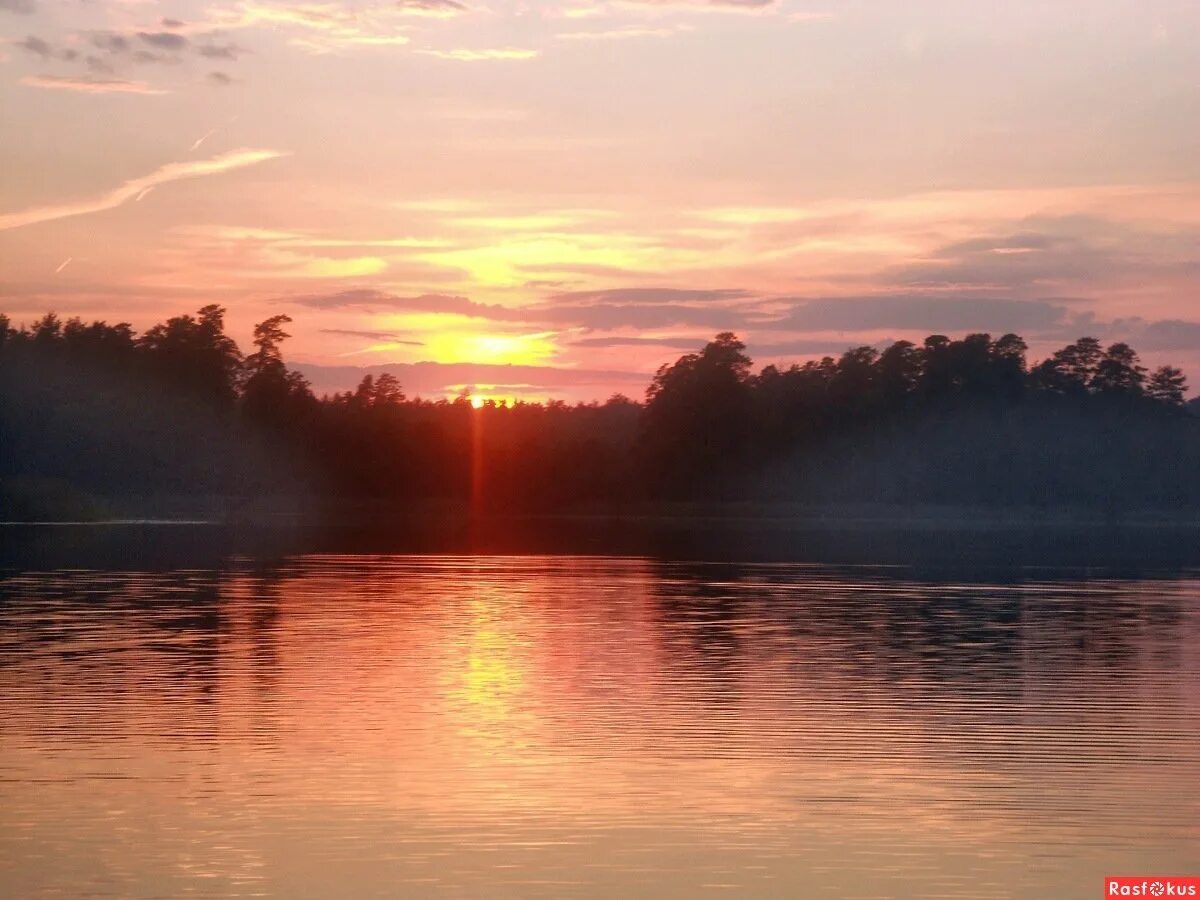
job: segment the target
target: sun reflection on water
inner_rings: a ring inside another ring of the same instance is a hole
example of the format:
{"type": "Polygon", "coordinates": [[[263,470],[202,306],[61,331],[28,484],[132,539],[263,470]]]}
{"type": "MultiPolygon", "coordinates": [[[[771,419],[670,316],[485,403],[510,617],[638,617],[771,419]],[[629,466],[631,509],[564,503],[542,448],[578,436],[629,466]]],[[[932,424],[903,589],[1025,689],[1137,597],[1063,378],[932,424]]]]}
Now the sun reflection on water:
{"type": "Polygon", "coordinates": [[[1198,865],[1194,840],[1200,801],[1182,788],[1200,777],[1197,682],[1200,590],[1194,580],[916,581],[899,572],[792,566],[688,565],[606,558],[309,556],[271,566],[165,573],[26,573],[0,582],[7,623],[0,649],[0,803],[0,881],[17,893],[367,893],[423,890],[521,896],[570,892],[689,896],[725,884],[743,894],[862,893],[1038,897],[1095,882],[1106,869],[1185,871],[1198,865]]]}

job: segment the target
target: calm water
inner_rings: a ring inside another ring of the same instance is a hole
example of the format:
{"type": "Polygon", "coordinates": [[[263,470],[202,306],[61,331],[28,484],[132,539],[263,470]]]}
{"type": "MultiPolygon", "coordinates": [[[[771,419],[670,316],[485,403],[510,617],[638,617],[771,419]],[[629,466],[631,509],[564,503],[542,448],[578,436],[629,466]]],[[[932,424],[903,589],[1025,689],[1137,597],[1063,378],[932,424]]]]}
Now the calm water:
{"type": "Polygon", "coordinates": [[[271,561],[233,557],[214,567],[141,570],[11,568],[0,577],[0,890],[7,895],[568,896],[1098,897],[1104,874],[1200,874],[1200,575],[1178,570],[1118,578],[1104,572],[1008,567],[959,577],[924,575],[903,567],[666,562],[647,558],[300,554],[271,561]]]}

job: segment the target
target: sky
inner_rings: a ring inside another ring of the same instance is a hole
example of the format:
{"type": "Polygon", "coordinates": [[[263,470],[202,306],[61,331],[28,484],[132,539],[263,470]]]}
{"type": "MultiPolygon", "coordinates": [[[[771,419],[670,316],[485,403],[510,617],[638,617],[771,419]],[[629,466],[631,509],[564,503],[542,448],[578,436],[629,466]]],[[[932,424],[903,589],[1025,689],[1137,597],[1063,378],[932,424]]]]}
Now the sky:
{"type": "Polygon", "coordinates": [[[800,362],[858,345],[979,331],[1023,334],[1035,359],[1084,334],[1133,343],[1148,364],[1178,363],[1200,380],[1200,5],[1194,0],[1011,0],[1007,3],[960,0],[395,0],[336,3],[275,0],[0,0],[0,309],[20,324],[48,312],[132,323],[138,329],[213,302],[226,306],[231,333],[246,347],[255,322],[283,312],[293,318],[285,351],[321,390],[342,389],[381,365],[395,371],[410,394],[577,400],[602,399],[617,390],[638,398],[656,369],[726,329],[737,332],[758,364],[800,362]]]}

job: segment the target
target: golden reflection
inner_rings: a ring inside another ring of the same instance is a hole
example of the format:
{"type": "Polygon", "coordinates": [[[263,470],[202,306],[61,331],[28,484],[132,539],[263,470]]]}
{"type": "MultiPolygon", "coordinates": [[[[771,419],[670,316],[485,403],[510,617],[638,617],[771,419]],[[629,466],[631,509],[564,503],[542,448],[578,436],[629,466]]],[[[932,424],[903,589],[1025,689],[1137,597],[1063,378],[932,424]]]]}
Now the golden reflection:
{"type": "Polygon", "coordinates": [[[526,666],[518,654],[519,645],[511,615],[506,616],[508,604],[495,595],[472,598],[466,605],[468,631],[465,637],[465,658],[459,688],[452,693],[452,701],[462,710],[465,720],[461,731],[496,748],[514,743],[504,729],[526,686],[526,666]]]}
{"type": "Polygon", "coordinates": [[[242,561],[230,572],[110,578],[75,572],[69,582],[27,575],[7,599],[11,628],[36,634],[0,671],[0,797],[8,826],[0,831],[0,880],[16,894],[185,894],[203,885],[225,895],[248,883],[267,894],[403,893],[434,885],[456,894],[528,895],[533,885],[581,883],[600,893],[694,896],[708,883],[779,895],[811,893],[946,896],[969,875],[984,896],[1063,896],[1088,879],[1096,847],[1115,868],[1187,869],[1195,807],[1178,793],[1194,774],[1195,717],[1186,715],[1199,659],[1158,653],[1194,643],[1196,621],[1161,613],[1193,603],[1194,585],[1098,588],[1096,581],[1027,587],[922,582],[809,568],[687,566],[607,558],[307,556],[258,572],[242,561]],[[1134,651],[1105,661],[1073,632],[1086,619],[1088,628],[1134,651]],[[35,844],[65,863],[13,867],[35,844]],[[1040,872],[1027,865],[1046,842],[1060,849],[1040,872]],[[1142,618],[1103,611],[1123,603],[1145,607],[1142,618]],[[1143,704],[1128,680],[1156,686],[1143,704]],[[1024,610],[1014,626],[1004,617],[1013,602],[1024,610]],[[1123,845],[1112,845],[1112,820],[1121,822],[1123,845]],[[67,582],[87,600],[62,601],[67,582]],[[1072,604],[1091,610],[1086,618],[1062,612],[1072,604]],[[945,622],[928,611],[954,609],[945,622]]]}

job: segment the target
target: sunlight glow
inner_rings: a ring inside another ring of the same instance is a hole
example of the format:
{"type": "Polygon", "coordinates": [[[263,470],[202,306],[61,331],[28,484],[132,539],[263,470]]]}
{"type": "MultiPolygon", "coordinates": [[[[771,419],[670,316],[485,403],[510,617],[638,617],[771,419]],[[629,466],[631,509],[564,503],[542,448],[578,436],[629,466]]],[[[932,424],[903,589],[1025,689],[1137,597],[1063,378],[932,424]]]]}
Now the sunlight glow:
{"type": "Polygon", "coordinates": [[[477,363],[529,365],[545,361],[556,354],[557,349],[550,339],[551,333],[524,335],[505,335],[451,332],[441,332],[429,336],[426,342],[429,358],[436,362],[473,362],[477,363]]]}
{"type": "Polygon", "coordinates": [[[498,232],[493,241],[483,246],[426,254],[421,259],[432,264],[460,269],[468,273],[477,284],[484,286],[520,286],[538,273],[570,272],[585,267],[627,270],[652,270],[669,264],[668,256],[679,256],[677,251],[670,254],[640,237],[618,234],[538,234],[526,236],[507,236],[498,232]]]}

